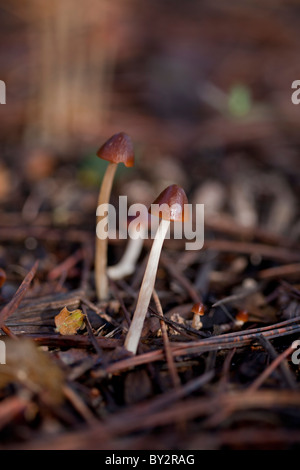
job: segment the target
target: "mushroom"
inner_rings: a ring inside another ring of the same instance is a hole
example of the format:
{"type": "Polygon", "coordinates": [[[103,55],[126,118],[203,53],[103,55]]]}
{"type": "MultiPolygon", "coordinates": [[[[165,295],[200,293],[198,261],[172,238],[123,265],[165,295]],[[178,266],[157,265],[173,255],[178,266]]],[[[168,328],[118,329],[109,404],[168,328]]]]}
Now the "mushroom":
{"type": "Polygon", "coordinates": [[[235,318],[235,325],[239,327],[242,327],[244,324],[245,323],[249,321],[249,315],[247,311],[245,310],[240,310],[237,314],[235,318]]]}
{"type": "Polygon", "coordinates": [[[199,303],[194,304],[192,310],[191,310],[194,314],[192,322],[192,327],[197,330],[201,329],[203,325],[201,321],[200,316],[203,316],[204,314],[204,307],[202,303],[201,302],[199,303]]]}
{"type": "MultiPolygon", "coordinates": [[[[144,239],[147,238],[148,232],[148,220],[151,216],[147,213],[147,220],[144,219],[140,220],[141,216],[137,219],[139,219],[138,225],[140,226],[140,232],[138,237],[131,237],[129,233],[129,239],[122,257],[118,263],[114,265],[107,268],[108,277],[113,280],[119,280],[134,273],[136,266],[138,260],[142,251],[144,243],[144,239]]],[[[136,224],[137,217],[128,217],[129,228],[132,223],[136,224]]]]}
{"type": "MultiPolygon", "coordinates": [[[[109,203],[112,185],[116,170],[119,163],[124,163],[126,167],[132,167],[134,164],[134,157],[133,146],[130,137],[126,134],[122,132],[112,136],[97,152],[98,157],[108,161],[109,164],[104,175],[98,198],[98,206],[109,203]]],[[[95,266],[95,282],[97,295],[99,300],[105,300],[108,296],[107,261],[107,246],[108,242],[107,237],[102,239],[98,237],[96,239],[95,266]]],[[[103,216],[97,216],[97,224],[102,220],[103,216]]]]}
{"type": "Polygon", "coordinates": [[[136,354],[137,349],[143,326],[154,287],[159,260],[163,243],[170,225],[170,221],[178,221],[183,222],[187,220],[188,215],[185,210],[184,206],[188,203],[186,195],[183,189],[176,185],[171,185],[162,192],[150,207],[149,211],[153,216],[158,216],[162,219],[159,225],[154,239],[140,290],[136,307],[129,330],[126,337],[124,347],[131,353],[136,354]]]}

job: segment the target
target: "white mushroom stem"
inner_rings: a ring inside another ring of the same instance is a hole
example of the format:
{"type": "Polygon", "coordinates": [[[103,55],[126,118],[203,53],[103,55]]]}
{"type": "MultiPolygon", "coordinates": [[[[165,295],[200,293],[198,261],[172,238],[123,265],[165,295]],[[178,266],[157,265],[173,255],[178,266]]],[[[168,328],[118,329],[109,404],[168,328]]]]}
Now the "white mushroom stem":
{"type": "Polygon", "coordinates": [[[153,242],[144,276],[138,298],[137,304],[129,330],[127,334],[124,346],[130,352],[136,354],[137,349],[144,323],[150,301],[154,287],[159,260],[163,243],[171,221],[165,220],[161,220],[160,224],[157,230],[155,238],[153,242]]]}
{"type": "MultiPolygon", "coordinates": [[[[115,280],[123,279],[123,278],[132,274],[135,270],[137,262],[142,251],[143,245],[144,243],[143,234],[140,235],[142,236],[136,239],[130,238],[128,242],[124,253],[120,261],[115,265],[107,268],[107,273],[110,279],[115,280]]],[[[143,228],[144,232],[146,232],[146,228],[143,228]]]]}
{"type": "MultiPolygon", "coordinates": [[[[99,300],[104,300],[108,298],[108,289],[107,266],[107,254],[108,238],[101,239],[96,237],[95,267],[95,284],[96,288],[97,296],[99,300]]],[[[114,177],[117,168],[117,164],[110,162],[106,170],[102,183],[99,195],[98,202],[98,206],[109,203],[110,196],[114,177]]],[[[97,224],[102,220],[103,216],[99,216],[95,219],[97,224]]]]}
{"type": "Polygon", "coordinates": [[[201,329],[203,325],[201,321],[201,318],[199,314],[194,313],[193,319],[192,322],[192,328],[197,329],[195,330],[199,330],[201,329]]]}

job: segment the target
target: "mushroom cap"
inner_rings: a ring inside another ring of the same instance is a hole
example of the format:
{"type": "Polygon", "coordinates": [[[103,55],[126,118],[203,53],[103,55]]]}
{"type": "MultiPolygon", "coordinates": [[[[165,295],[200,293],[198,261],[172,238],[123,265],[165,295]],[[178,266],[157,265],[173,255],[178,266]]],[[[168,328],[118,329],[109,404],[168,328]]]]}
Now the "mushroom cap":
{"type": "Polygon", "coordinates": [[[189,214],[184,206],[189,203],[186,195],[183,189],[179,185],[174,184],[169,186],[163,191],[159,195],[152,204],[149,209],[151,215],[157,216],[165,220],[168,220],[176,222],[186,222],[189,218],[189,214]],[[162,207],[154,207],[158,205],[162,207]]]}
{"type": "Polygon", "coordinates": [[[123,132],[115,134],[103,144],[97,152],[98,157],[110,162],[118,164],[123,162],[126,167],[130,167],[134,166],[134,154],[133,145],[131,140],[129,136],[123,132]]]}
{"type": "Polygon", "coordinates": [[[193,312],[191,313],[197,314],[201,316],[205,315],[204,314],[204,306],[201,302],[199,303],[194,304],[191,311],[193,312]]]}

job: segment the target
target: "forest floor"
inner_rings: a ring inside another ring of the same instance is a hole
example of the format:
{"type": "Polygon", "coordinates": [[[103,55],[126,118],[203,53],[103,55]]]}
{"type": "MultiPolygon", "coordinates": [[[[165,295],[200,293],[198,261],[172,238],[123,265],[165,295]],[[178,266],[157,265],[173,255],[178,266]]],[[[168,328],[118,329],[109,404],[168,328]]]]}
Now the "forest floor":
{"type": "MultiPolygon", "coordinates": [[[[155,32],[142,28],[150,18],[138,10],[140,39],[130,54],[121,53],[115,67],[117,79],[113,80],[108,120],[102,127],[99,145],[116,131],[126,130],[136,146],[136,166],[132,169],[119,169],[110,201],[117,205],[119,195],[127,195],[129,203],[140,202],[149,205],[168,184],[176,183],[184,188],[191,204],[205,204],[204,248],[186,252],[183,240],[165,240],[152,300],[150,304],[137,355],[132,357],[123,347],[146,265],[152,240],[146,240],[134,274],[110,283],[110,299],[106,302],[97,302],[94,284],[95,214],[99,187],[105,166],[95,155],[94,142],[75,156],[74,147],[63,153],[21,145],[26,123],[17,101],[12,116],[1,126],[0,199],[0,266],[6,277],[0,290],[0,333],[7,346],[8,365],[0,365],[0,449],[289,449],[300,445],[299,367],[293,342],[300,338],[300,263],[299,220],[300,166],[299,111],[290,101],[292,79],[297,79],[298,36],[292,11],[278,6],[265,18],[240,8],[226,11],[227,22],[221,31],[221,12],[206,5],[199,10],[191,3],[185,16],[175,8],[170,10],[153,1],[152,18],[159,22],[155,32]],[[83,326],[73,335],[60,334],[54,320],[64,308],[83,311],[83,326]],[[203,327],[198,330],[192,327],[192,306],[199,301],[204,305],[203,327]],[[212,99],[216,86],[225,100],[217,109],[212,99]],[[183,81],[176,82],[174,71],[184,65],[186,73],[183,81]],[[244,312],[244,322],[236,321],[239,313],[244,312]]],[[[109,241],[109,266],[117,263],[126,247],[126,240],[109,241]]],[[[16,44],[10,54],[20,54],[16,44]]]]}

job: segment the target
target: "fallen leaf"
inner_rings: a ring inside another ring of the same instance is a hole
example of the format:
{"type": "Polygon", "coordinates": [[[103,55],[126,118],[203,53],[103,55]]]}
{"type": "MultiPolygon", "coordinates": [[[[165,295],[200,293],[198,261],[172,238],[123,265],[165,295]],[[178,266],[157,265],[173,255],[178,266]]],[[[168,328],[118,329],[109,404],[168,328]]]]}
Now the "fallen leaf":
{"type": "Polygon", "coordinates": [[[63,335],[72,335],[76,334],[78,330],[84,328],[84,315],[80,309],[77,309],[73,311],[69,311],[65,306],[55,318],[56,331],[63,335]]]}

